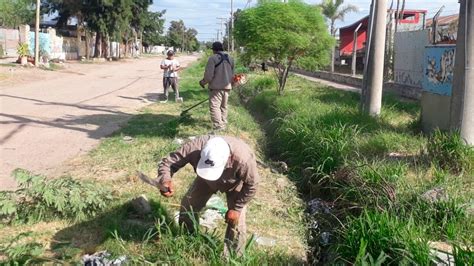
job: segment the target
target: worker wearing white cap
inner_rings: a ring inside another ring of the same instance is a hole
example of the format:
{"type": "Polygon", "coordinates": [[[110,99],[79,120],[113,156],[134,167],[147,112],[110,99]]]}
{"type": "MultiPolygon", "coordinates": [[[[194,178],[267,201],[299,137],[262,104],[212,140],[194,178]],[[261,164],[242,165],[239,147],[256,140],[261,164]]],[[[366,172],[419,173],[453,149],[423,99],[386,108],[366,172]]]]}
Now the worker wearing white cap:
{"type": "Polygon", "coordinates": [[[197,177],[182,200],[179,219],[180,224],[184,224],[187,229],[192,232],[195,227],[194,221],[199,221],[198,214],[205,206],[210,197],[218,191],[226,193],[228,208],[226,215],[227,228],[225,238],[225,253],[232,249],[241,255],[246,239],[246,227],[245,220],[246,204],[254,197],[259,177],[258,175],[256,159],[252,150],[246,143],[237,138],[224,136],[202,136],[190,141],[161,161],[158,170],[159,189],[163,196],[169,197],[174,194],[172,179],[173,174],[188,163],[192,165],[195,170],[197,177]]]}

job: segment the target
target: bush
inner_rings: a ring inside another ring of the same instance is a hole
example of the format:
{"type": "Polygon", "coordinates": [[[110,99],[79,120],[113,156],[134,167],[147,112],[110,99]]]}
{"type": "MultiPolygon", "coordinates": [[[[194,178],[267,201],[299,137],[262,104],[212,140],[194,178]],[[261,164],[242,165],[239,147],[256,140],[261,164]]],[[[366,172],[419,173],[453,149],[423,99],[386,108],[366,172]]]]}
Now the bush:
{"type": "Polygon", "coordinates": [[[466,145],[459,132],[449,133],[442,132],[437,129],[429,139],[427,147],[427,150],[429,158],[434,164],[444,170],[448,170],[455,174],[458,174],[462,172],[472,170],[474,161],[474,149],[466,145]]]}
{"type": "Polygon", "coordinates": [[[93,182],[76,180],[69,177],[63,177],[56,179],[47,179],[43,176],[33,175],[28,171],[16,169],[14,173],[15,178],[18,182],[19,188],[16,192],[0,192],[0,217],[6,217],[11,221],[18,220],[28,222],[32,222],[56,218],[64,218],[74,220],[83,220],[95,215],[101,210],[105,208],[112,199],[111,191],[107,188],[102,186],[98,186],[93,182]]]}

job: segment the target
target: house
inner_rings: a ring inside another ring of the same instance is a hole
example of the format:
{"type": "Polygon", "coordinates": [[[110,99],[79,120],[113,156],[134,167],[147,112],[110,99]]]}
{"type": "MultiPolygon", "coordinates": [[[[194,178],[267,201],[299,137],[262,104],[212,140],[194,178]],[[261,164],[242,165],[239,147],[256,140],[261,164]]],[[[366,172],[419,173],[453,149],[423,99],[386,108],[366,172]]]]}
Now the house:
{"type": "MultiPolygon", "coordinates": [[[[350,62],[352,61],[352,55],[354,43],[354,32],[360,24],[359,30],[357,31],[356,48],[357,58],[364,57],[366,42],[368,35],[369,15],[352,24],[339,29],[340,42],[339,45],[339,55],[341,59],[350,62]]],[[[420,30],[425,28],[425,21],[427,10],[404,10],[403,12],[399,12],[401,19],[398,20],[398,26],[395,19],[397,11],[395,10],[388,10],[387,21],[387,30],[388,38],[393,39],[393,35],[396,27],[396,32],[420,30]]],[[[362,60],[360,60],[361,64],[362,60]]]]}
{"type": "Polygon", "coordinates": [[[435,26],[433,19],[435,18],[431,18],[426,21],[426,27],[430,29],[431,42],[438,44],[455,44],[457,39],[457,34],[459,18],[459,14],[452,14],[454,15],[442,16],[438,17],[436,21],[436,35],[433,35],[433,31],[435,26]]]}

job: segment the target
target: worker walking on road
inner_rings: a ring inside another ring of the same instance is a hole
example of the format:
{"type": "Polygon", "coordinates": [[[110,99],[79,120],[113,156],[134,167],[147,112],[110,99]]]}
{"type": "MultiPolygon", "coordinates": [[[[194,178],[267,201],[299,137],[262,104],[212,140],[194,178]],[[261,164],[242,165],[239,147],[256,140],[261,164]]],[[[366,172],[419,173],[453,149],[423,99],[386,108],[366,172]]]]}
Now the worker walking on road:
{"type": "Polygon", "coordinates": [[[218,191],[226,193],[228,209],[225,217],[228,225],[225,236],[225,255],[229,255],[231,249],[242,255],[246,240],[246,225],[245,220],[247,204],[255,195],[259,178],[257,168],[256,159],[252,150],[246,143],[237,138],[225,136],[201,136],[187,143],[164,159],[159,163],[158,174],[159,190],[164,197],[171,197],[174,193],[172,178],[173,174],[188,163],[192,165],[195,170],[197,177],[182,200],[180,209],[179,222],[192,233],[196,227],[193,221],[199,222],[198,214],[205,206],[210,197],[218,191]]]}
{"type": "Polygon", "coordinates": [[[180,65],[179,61],[174,58],[174,51],[170,49],[167,53],[167,58],[162,61],[159,67],[164,70],[163,75],[164,100],[160,102],[165,104],[168,100],[169,92],[169,87],[171,86],[175,94],[175,100],[178,101],[179,99],[178,72],[180,69],[180,65]]]}
{"type": "Polygon", "coordinates": [[[199,82],[202,88],[208,83],[209,91],[209,104],[212,123],[215,131],[225,130],[227,125],[227,112],[228,114],[227,106],[229,93],[232,88],[232,85],[234,73],[234,61],[229,55],[223,52],[223,45],[219,42],[214,42],[212,45],[213,55],[208,60],[203,79],[199,82]]]}

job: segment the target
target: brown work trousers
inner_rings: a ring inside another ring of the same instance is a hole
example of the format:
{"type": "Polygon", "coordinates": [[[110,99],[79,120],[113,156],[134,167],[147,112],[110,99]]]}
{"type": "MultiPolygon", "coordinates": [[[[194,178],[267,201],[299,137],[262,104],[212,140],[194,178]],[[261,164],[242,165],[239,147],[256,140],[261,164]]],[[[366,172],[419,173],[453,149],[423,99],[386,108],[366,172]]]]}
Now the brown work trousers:
{"type": "Polygon", "coordinates": [[[212,123],[215,130],[220,129],[225,129],[227,125],[227,116],[228,112],[227,107],[229,94],[229,90],[220,90],[210,89],[209,92],[209,105],[212,123]]]}
{"type": "MultiPolygon", "coordinates": [[[[210,188],[208,184],[201,178],[197,177],[181,201],[181,205],[179,219],[179,223],[184,225],[188,231],[193,232],[196,230],[199,222],[199,218],[198,214],[205,206],[207,202],[217,190],[210,188]]],[[[224,255],[229,256],[230,252],[233,251],[240,255],[242,255],[246,240],[246,206],[241,211],[238,226],[234,227],[235,226],[228,225],[226,230],[224,244],[225,242],[224,251],[224,255]]],[[[228,209],[233,209],[235,206],[236,197],[238,192],[232,191],[226,193],[228,209]]]]}
{"type": "Polygon", "coordinates": [[[164,94],[165,100],[168,100],[169,92],[169,87],[171,86],[175,94],[175,99],[179,98],[179,94],[178,79],[177,77],[165,77],[163,78],[163,82],[164,94]]]}

